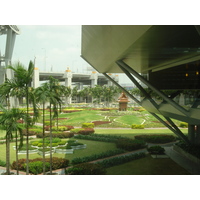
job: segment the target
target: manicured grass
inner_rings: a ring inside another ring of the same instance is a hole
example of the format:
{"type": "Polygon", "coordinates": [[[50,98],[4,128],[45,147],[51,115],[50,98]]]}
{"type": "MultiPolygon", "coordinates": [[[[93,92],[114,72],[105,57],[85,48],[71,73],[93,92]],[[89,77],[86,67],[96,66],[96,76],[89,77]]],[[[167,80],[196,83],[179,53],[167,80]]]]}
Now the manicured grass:
{"type": "MultiPolygon", "coordinates": [[[[167,128],[151,129],[117,129],[119,128],[111,129],[104,129],[96,128],[95,130],[95,134],[103,134],[120,135],[126,137],[133,138],[133,140],[135,135],[144,134],[165,134],[176,135],[168,129],[167,128]]],[[[183,128],[180,130],[185,134],[186,134],[188,130],[183,128]]]]}
{"type": "Polygon", "coordinates": [[[108,168],[107,169],[107,175],[189,175],[191,174],[178,165],[172,160],[168,158],[159,158],[155,159],[148,155],[147,157],[138,159],[131,162],[108,168]]]}
{"type": "Polygon", "coordinates": [[[116,121],[130,126],[133,124],[141,124],[144,120],[141,118],[136,117],[138,116],[130,115],[124,115],[119,117],[118,117],[116,121]]]}
{"type": "MultiPolygon", "coordinates": [[[[74,153],[72,154],[59,154],[55,153],[54,152],[53,157],[57,157],[69,159],[70,160],[76,157],[81,157],[88,156],[94,154],[98,154],[109,150],[113,150],[117,148],[116,147],[114,143],[101,142],[95,141],[84,140],[78,139],[78,142],[82,143],[87,145],[86,149],[74,150],[74,153]]],[[[0,160],[5,161],[6,161],[6,145],[4,144],[2,145],[0,145],[0,160]]],[[[15,147],[15,143],[11,143],[10,153],[11,157],[11,164],[15,159],[15,151],[13,148],[14,145],[15,147]]],[[[36,153],[32,154],[29,154],[29,158],[32,159],[41,157],[41,158],[43,157],[36,153]]],[[[25,154],[19,154],[19,159],[23,158],[27,158],[25,154]]],[[[48,156],[47,156],[45,157],[50,157],[48,156]]]]}

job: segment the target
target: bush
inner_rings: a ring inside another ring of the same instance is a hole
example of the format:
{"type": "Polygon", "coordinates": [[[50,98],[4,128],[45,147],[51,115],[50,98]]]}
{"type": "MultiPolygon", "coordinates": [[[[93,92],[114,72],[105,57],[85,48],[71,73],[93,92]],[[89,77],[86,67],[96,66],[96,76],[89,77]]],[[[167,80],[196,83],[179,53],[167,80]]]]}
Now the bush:
{"type": "Polygon", "coordinates": [[[156,143],[154,144],[165,143],[172,142],[176,140],[176,137],[172,135],[166,135],[162,134],[158,135],[157,134],[154,134],[150,135],[139,135],[135,136],[135,139],[142,140],[143,140],[148,143],[156,143]]]}
{"type": "Polygon", "coordinates": [[[90,135],[90,134],[94,133],[94,129],[92,128],[74,128],[76,129],[71,129],[70,132],[76,134],[86,135],[90,135]]]}
{"type": "Polygon", "coordinates": [[[187,144],[181,140],[181,142],[180,140],[177,144],[176,142],[176,145],[188,153],[200,159],[200,145],[191,145],[187,144]]]}
{"type": "MultiPolygon", "coordinates": [[[[64,133],[52,133],[52,137],[65,138],[70,138],[74,136],[74,134],[70,132],[71,133],[67,133],[63,132],[64,133]]],[[[38,139],[39,138],[43,138],[43,135],[44,134],[40,134],[40,133],[36,135],[38,139]]],[[[45,136],[44,137],[50,137],[50,133],[45,133],[45,136]]]]}
{"type": "Polygon", "coordinates": [[[147,151],[151,154],[156,155],[160,155],[164,154],[165,150],[163,147],[159,146],[152,146],[148,148],[147,147],[147,151]]]}
{"type": "MultiPolygon", "coordinates": [[[[54,131],[58,131],[56,130],[61,131],[66,131],[70,130],[74,128],[73,126],[61,125],[63,126],[52,126],[52,130],[54,131]]],[[[50,126],[47,126],[46,129],[48,132],[50,130],[50,126]]]]}
{"type": "MultiPolygon", "coordinates": [[[[29,169],[30,173],[35,174],[33,175],[41,174],[43,171],[43,162],[41,161],[37,161],[35,162],[30,162],[29,165],[29,169]]],[[[50,163],[46,162],[45,163],[45,171],[49,171],[50,169],[50,163]]]]}
{"type": "Polygon", "coordinates": [[[179,127],[184,128],[188,128],[188,123],[184,122],[181,122],[179,125],[179,127]]]}
{"type": "Polygon", "coordinates": [[[0,161],[0,166],[5,167],[6,166],[6,162],[5,162],[1,160],[0,161]]]}
{"type": "MultiPolygon", "coordinates": [[[[69,160],[63,158],[53,157],[52,160],[52,169],[54,170],[62,168],[64,168],[68,167],[69,163],[69,160]]],[[[19,159],[18,162],[18,166],[19,170],[24,171],[26,171],[26,165],[25,167],[26,161],[26,159],[19,159]]],[[[38,158],[34,159],[29,159],[29,163],[39,161],[43,162],[43,158],[38,158]]],[[[17,169],[17,165],[16,161],[14,161],[11,166],[11,169],[15,169],[15,170],[17,169]]],[[[50,163],[50,158],[45,158],[45,162],[50,163]]]]}
{"type": "Polygon", "coordinates": [[[82,126],[82,128],[94,128],[94,123],[83,123],[82,126]]]}
{"type": "Polygon", "coordinates": [[[68,169],[67,171],[66,169],[66,174],[75,175],[105,175],[106,173],[106,171],[101,165],[93,163],[82,163],[84,164],[80,164],[68,169]]]}
{"type": "Polygon", "coordinates": [[[132,124],[131,127],[131,129],[144,129],[144,125],[140,125],[132,124]]]}
{"type": "Polygon", "coordinates": [[[117,150],[112,150],[100,153],[101,154],[94,154],[90,156],[80,157],[79,157],[72,159],[71,164],[72,162],[72,165],[80,164],[81,163],[93,161],[99,159],[108,157],[123,153],[127,152],[126,151],[121,149],[115,149],[117,150]]]}
{"type": "Polygon", "coordinates": [[[146,142],[142,140],[140,140],[134,139],[136,140],[128,139],[118,139],[116,142],[117,149],[118,148],[123,149],[129,151],[131,151],[144,148],[146,147],[146,142]]]}
{"type": "Polygon", "coordinates": [[[146,155],[146,154],[142,152],[143,153],[136,153],[123,156],[115,157],[107,159],[105,159],[101,161],[96,162],[96,163],[101,165],[105,168],[111,167],[113,166],[122,164],[126,162],[130,162],[130,161],[145,157],[146,155]]]}

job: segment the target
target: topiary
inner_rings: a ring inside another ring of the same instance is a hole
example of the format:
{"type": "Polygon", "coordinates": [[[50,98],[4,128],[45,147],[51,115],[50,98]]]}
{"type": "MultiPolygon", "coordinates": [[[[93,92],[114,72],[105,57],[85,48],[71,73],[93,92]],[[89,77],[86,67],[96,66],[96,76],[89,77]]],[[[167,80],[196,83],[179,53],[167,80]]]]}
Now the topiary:
{"type": "Polygon", "coordinates": [[[163,147],[156,145],[157,146],[152,146],[148,148],[147,147],[147,151],[151,154],[156,155],[160,155],[164,154],[165,150],[163,147]]]}

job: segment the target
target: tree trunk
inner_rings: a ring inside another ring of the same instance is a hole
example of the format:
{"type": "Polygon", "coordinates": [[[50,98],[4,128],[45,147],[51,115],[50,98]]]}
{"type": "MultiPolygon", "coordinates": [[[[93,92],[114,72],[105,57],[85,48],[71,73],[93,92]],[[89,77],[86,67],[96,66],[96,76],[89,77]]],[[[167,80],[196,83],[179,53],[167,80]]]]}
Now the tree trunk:
{"type": "Polygon", "coordinates": [[[19,169],[18,164],[18,143],[17,138],[18,140],[17,135],[17,130],[16,132],[16,166],[17,170],[16,168],[17,172],[17,175],[19,175],[19,170],[18,167],[19,169]]]}
{"type": "Polygon", "coordinates": [[[50,105],[50,176],[52,173],[52,115],[51,102],[50,105]]]}
{"type": "Polygon", "coordinates": [[[29,175],[29,147],[28,149],[29,145],[29,114],[28,109],[29,111],[29,105],[28,86],[26,86],[26,96],[27,110],[27,122],[26,127],[27,131],[26,142],[26,175],[29,175]]]}
{"type": "Polygon", "coordinates": [[[44,144],[45,140],[45,103],[43,103],[43,175],[45,175],[45,150],[44,152],[45,146],[44,144]]]}
{"type": "Polygon", "coordinates": [[[6,174],[9,175],[10,175],[10,133],[7,132],[6,135],[6,174]]]}

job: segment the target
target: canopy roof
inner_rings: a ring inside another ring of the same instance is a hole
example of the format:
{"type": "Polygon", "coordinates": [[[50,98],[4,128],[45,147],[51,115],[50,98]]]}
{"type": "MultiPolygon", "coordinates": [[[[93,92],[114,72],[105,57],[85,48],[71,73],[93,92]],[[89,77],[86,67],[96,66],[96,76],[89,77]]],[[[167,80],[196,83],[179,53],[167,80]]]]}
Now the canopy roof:
{"type": "Polygon", "coordinates": [[[122,60],[125,62],[135,70],[140,73],[146,73],[150,70],[153,71],[157,71],[195,61],[200,60],[200,47],[199,26],[187,25],[110,25],[84,25],[82,28],[82,48],[81,53],[83,58],[100,73],[120,73],[122,72],[116,63],[117,60],[122,60]]]}

